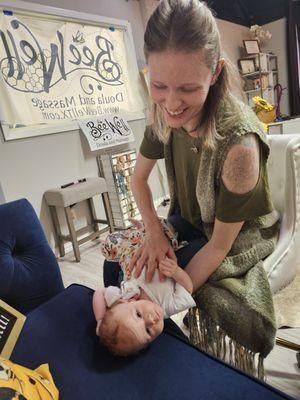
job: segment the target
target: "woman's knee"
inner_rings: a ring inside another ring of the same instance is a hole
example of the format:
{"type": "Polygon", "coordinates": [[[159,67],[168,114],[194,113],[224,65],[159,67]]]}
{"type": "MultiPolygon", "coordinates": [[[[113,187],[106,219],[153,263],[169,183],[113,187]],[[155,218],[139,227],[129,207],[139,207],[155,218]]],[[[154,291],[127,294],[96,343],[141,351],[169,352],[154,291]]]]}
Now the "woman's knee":
{"type": "Polygon", "coordinates": [[[176,252],[177,261],[179,266],[184,269],[197,252],[207,243],[207,239],[203,236],[198,238],[197,238],[188,243],[187,245],[180,249],[176,252]]]}
{"type": "Polygon", "coordinates": [[[183,218],[180,214],[181,213],[176,213],[168,217],[168,221],[173,227],[174,228],[178,235],[178,240],[181,241],[186,241],[191,242],[196,239],[200,237],[204,236],[199,229],[198,229],[194,226],[188,221],[183,218]]]}
{"type": "Polygon", "coordinates": [[[120,275],[122,272],[120,267],[118,263],[104,260],[103,271],[103,277],[104,285],[105,287],[110,286],[120,286],[120,281],[122,280],[120,275]]]}

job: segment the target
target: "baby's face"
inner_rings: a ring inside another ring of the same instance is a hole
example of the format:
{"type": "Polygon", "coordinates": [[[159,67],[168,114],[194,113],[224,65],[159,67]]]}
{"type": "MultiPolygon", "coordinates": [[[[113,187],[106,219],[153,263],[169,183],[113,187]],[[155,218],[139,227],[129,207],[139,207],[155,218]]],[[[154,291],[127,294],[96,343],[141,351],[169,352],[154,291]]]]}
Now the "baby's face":
{"type": "Polygon", "coordinates": [[[115,318],[124,322],[124,326],[132,333],[137,342],[137,346],[143,347],[151,342],[162,332],[164,325],[163,314],[163,310],[159,305],[148,300],[139,300],[135,301],[124,301],[115,306],[114,313],[115,318]]]}

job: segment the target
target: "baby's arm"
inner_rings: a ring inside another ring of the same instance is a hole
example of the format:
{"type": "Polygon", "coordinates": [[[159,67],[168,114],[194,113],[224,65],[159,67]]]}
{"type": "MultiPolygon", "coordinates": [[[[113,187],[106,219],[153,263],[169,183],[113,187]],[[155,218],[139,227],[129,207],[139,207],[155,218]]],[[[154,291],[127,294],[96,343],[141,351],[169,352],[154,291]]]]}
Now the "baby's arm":
{"type": "Polygon", "coordinates": [[[93,299],[93,309],[96,321],[102,320],[107,308],[106,305],[105,296],[104,298],[105,293],[105,289],[103,288],[99,288],[94,292],[93,299]]]}
{"type": "Polygon", "coordinates": [[[175,261],[167,257],[164,260],[159,263],[159,269],[164,276],[172,278],[178,283],[186,289],[189,293],[193,293],[193,284],[191,279],[189,275],[181,268],[178,265],[175,261]]]}

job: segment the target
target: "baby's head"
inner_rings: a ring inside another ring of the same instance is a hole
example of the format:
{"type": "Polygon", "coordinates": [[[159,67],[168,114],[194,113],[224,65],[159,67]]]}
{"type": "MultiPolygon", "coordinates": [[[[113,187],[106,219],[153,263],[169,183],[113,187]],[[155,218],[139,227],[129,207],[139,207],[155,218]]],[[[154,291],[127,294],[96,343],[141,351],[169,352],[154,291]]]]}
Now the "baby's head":
{"type": "Polygon", "coordinates": [[[116,355],[125,356],[134,354],[146,347],[162,332],[164,326],[163,315],[163,310],[159,305],[148,300],[121,300],[106,312],[99,328],[98,333],[102,344],[106,346],[110,352],[116,355]]]}

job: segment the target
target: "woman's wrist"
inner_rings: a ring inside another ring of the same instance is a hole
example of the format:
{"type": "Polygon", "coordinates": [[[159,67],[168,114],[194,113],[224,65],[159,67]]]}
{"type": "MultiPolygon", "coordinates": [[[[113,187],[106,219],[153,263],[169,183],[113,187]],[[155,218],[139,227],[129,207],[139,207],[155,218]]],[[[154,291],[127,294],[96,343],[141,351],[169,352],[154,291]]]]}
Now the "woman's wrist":
{"type": "Polygon", "coordinates": [[[151,237],[161,236],[163,233],[161,225],[157,216],[154,216],[156,217],[150,219],[147,221],[144,220],[146,234],[151,237]]]}

